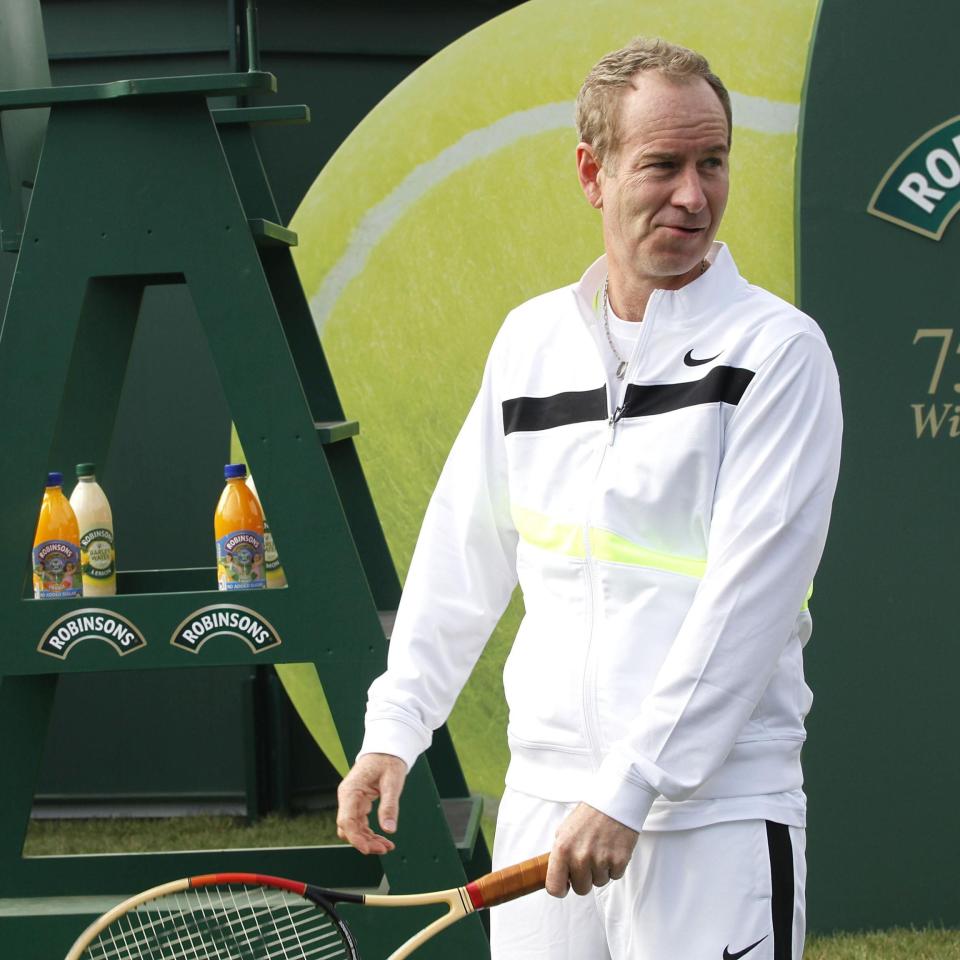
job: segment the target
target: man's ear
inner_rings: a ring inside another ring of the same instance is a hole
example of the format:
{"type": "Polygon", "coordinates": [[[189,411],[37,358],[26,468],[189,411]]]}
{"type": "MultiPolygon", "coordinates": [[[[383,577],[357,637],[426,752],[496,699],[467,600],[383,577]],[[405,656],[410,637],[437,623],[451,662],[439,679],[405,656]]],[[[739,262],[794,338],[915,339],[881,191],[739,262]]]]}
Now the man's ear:
{"type": "Polygon", "coordinates": [[[581,141],[576,148],[576,158],[579,181],[582,189],[589,203],[596,209],[602,209],[602,191],[601,186],[602,168],[591,145],[581,141]]]}

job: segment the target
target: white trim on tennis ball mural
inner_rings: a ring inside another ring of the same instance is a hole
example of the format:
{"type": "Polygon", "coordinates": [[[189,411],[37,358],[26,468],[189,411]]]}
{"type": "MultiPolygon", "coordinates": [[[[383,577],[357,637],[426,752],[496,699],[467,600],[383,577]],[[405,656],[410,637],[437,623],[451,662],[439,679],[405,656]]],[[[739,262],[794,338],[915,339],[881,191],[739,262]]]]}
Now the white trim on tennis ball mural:
{"type": "MultiPolygon", "coordinates": [[[[347,249],[326,275],[318,291],[310,300],[311,313],[320,332],[333,307],[351,280],[363,272],[371,252],[409,209],[431,190],[454,173],[523,139],[554,130],[572,129],[574,122],[575,101],[547,104],[507,115],[489,126],[471,131],[431,160],[418,166],[384,199],[369,209],[351,235],[347,249]]],[[[735,122],[734,128],[769,134],[797,134],[799,106],[730,91],[735,122]]]]}

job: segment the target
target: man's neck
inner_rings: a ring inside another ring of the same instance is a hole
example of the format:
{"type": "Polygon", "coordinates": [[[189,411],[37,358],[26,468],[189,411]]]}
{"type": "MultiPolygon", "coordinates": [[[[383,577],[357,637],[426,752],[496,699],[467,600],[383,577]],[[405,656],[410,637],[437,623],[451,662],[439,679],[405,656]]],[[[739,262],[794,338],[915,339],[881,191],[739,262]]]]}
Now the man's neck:
{"type": "Polygon", "coordinates": [[[669,290],[677,290],[695,280],[703,273],[708,264],[705,260],[695,265],[688,273],[672,277],[642,278],[628,275],[611,264],[609,269],[608,294],[610,308],[618,318],[638,323],[643,320],[648,302],[653,292],[658,289],[669,290]]]}

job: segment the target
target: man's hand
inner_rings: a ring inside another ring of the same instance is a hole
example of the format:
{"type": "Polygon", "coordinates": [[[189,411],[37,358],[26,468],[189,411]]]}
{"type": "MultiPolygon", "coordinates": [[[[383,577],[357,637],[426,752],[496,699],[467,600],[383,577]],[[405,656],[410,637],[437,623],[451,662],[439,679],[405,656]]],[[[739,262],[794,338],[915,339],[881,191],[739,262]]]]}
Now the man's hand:
{"type": "Polygon", "coordinates": [[[373,753],[363,755],[340,784],[338,791],[337,833],[340,838],[347,841],[362,853],[382,855],[395,849],[395,844],[387,838],[372,831],[368,819],[375,799],[380,798],[378,813],[379,824],[384,833],[396,832],[400,797],[407,771],[406,763],[398,757],[386,754],[373,753]]]}
{"type": "Polygon", "coordinates": [[[554,897],[564,897],[571,886],[577,895],[585,895],[594,886],[602,886],[612,879],[618,879],[623,876],[638,838],[637,832],[584,803],[580,803],[558,828],[550,857],[546,883],[546,891],[554,897]]]}

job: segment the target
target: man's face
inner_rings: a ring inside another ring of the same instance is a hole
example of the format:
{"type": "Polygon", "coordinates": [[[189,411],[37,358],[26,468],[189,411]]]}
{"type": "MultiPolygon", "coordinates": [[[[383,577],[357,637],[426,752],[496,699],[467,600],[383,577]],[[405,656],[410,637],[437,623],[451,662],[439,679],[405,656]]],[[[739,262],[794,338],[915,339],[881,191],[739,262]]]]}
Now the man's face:
{"type": "Polygon", "coordinates": [[[612,278],[617,275],[628,285],[676,288],[696,276],[719,227],[728,196],[728,154],[729,134],[726,116],[717,95],[701,77],[678,83],[652,71],[639,74],[621,96],[619,122],[620,144],[614,144],[601,167],[587,144],[578,146],[578,164],[583,190],[592,204],[601,210],[605,245],[612,278]]]}

